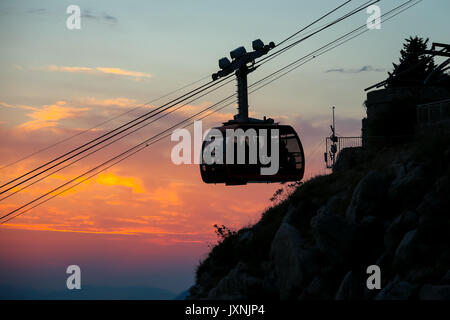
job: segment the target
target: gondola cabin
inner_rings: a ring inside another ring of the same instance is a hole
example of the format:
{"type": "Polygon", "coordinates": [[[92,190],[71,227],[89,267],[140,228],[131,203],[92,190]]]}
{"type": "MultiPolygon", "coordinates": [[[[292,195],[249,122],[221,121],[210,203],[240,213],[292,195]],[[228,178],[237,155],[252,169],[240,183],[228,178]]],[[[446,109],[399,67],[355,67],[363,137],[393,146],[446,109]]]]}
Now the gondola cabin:
{"type": "MultiPolygon", "coordinates": [[[[209,163],[203,156],[200,165],[201,179],[206,183],[223,183],[227,185],[244,185],[248,183],[271,183],[297,181],[302,180],[304,174],[305,164],[303,147],[297,134],[291,126],[274,124],[257,124],[251,123],[245,124],[240,123],[225,125],[214,129],[221,132],[223,137],[220,141],[222,156],[220,161],[209,163]],[[227,137],[227,132],[237,132],[240,128],[246,135],[227,137]],[[240,152],[242,156],[239,162],[240,152]],[[270,163],[266,160],[270,158],[270,163]],[[270,171],[275,172],[270,175],[270,171]]],[[[202,145],[202,156],[208,147],[215,139],[206,138],[202,145]]]]}

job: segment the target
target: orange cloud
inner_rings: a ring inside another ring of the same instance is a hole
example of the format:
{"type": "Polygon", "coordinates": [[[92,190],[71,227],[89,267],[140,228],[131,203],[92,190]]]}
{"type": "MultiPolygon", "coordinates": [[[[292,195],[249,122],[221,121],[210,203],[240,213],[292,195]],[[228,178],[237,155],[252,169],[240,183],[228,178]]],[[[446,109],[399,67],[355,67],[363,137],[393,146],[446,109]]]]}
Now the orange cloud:
{"type": "Polygon", "coordinates": [[[146,73],[142,72],[125,70],[120,68],[106,67],[97,67],[93,68],[89,67],[81,67],[61,66],[51,65],[44,68],[45,70],[53,72],[63,72],[80,73],[103,74],[111,74],[123,76],[133,77],[137,79],[144,78],[150,78],[151,74],[146,73]]]}
{"type": "MultiPolygon", "coordinates": [[[[162,207],[175,206],[181,206],[183,203],[180,198],[178,194],[178,189],[177,191],[178,185],[173,183],[167,187],[163,187],[157,188],[149,193],[149,195],[148,200],[152,200],[158,202],[162,207]]],[[[146,200],[148,199],[144,199],[142,200],[146,200]]]]}
{"type": "Polygon", "coordinates": [[[117,106],[126,108],[127,107],[133,107],[137,104],[135,99],[121,98],[114,98],[110,99],[100,100],[94,97],[91,97],[83,99],[80,100],[80,104],[90,105],[91,106],[106,107],[117,106]]]}
{"type": "Polygon", "coordinates": [[[57,127],[58,121],[63,119],[74,118],[81,113],[90,109],[86,108],[76,108],[66,107],[66,101],[59,101],[55,104],[51,105],[44,105],[41,109],[35,108],[33,112],[26,115],[34,120],[32,120],[21,124],[18,128],[29,130],[36,130],[44,128],[57,127]]]}
{"type": "MultiPolygon", "coordinates": [[[[140,153],[123,164],[119,164],[111,173],[104,173],[76,187],[62,197],[57,197],[42,206],[38,207],[8,223],[9,228],[16,229],[43,230],[61,232],[73,232],[115,235],[141,236],[147,239],[159,239],[163,241],[196,242],[214,239],[213,224],[220,223],[235,227],[248,224],[249,220],[261,213],[255,205],[262,201],[261,208],[266,205],[276,186],[263,185],[231,188],[221,186],[203,185],[198,172],[198,166],[174,166],[169,159],[172,143],[158,143],[151,147],[151,154],[140,153]]],[[[97,160],[88,158],[84,162],[70,170],[55,174],[52,178],[35,185],[31,190],[39,195],[77,175],[96,164],[97,160]]],[[[54,103],[62,108],[79,106],[81,98],[76,101],[67,101],[67,104],[54,103]]],[[[94,102],[106,105],[120,98],[104,100],[97,98],[94,102]]],[[[24,201],[33,199],[34,194],[24,194],[24,201]]],[[[19,170],[35,167],[34,163],[29,163],[19,170]]],[[[191,104],[189,111],[193,112],[200,107],[191,104]]],[[[14,209],[21,204],[15,202],[10,209],[14,209]]],[[[93,112],[96,107],[86,104],[93,112]]],[[[36,135],[30,134],[32,142],[36,135]]]]}
{"type": "Polygon", "coordinates": [[[98,234],[102,234],[125,235],[135,235],[138,233],[130,229],[130,231],[126,230],[108,231],[100,228],[82,229],[84,230],[66,229],[60,228],[57,226],[49,224],[37,224],[33,225],[27,224],[15,224],[7,223],[2,226],[9,228],[28,230],[50,231],[61,232],[77,233],[98,234]]]}
{"type": "Polygon", "coordinates": [[[71,226],[66,224],[65,228],[61,226],[50,224],[36,224],[32,225],[28,224],[7,223],[2,226],[6,228],[28,230],[51,231],[58,232],[75,233],[96,234],[119,235],[126,235],[130,236],[143,235],[172,236],[195,236],[199,234],[196,232],[185,232],[169,231],[159,228],[149,227],[149,226],[141,228],[117,228],[114,230],[108,230],[104,228],[93,228],[95,227],[79,229],[71,228],[71,226]]]}
{"type": "Polygon", "coordinates": [[[130,188],[132,189],[134,193],[144,193],[145,190],[140,180],[136,178],[132,177],[123,177],[116,175],[113,173],[102,173],[96,178],[96,182],[107,186],[121,186],[125,187],[130,188]]]}
{"type": "Polygon", "coordinates": [[[93,69],[89,67],[73,67],[61,66],[51,65],[47,67],[48,72],[49,71],[62,72],[86,72],[93,71],[93,69]]]}
{"type": "Polygon", "coordinates": [[[119,222],[125,222],[135,224],[142,224],[147,225],[149,222],[146,220],[135,219],[123,218],[116,218],[115,220],[119,222]]]}
{"type": "Polygon", "coordinates": [[[143,77],[148,78],[152,77],[151,76],[150,74],[141,72],[129,71],[118,68],[111,68],[101,67],[97,67],[96,70],[108,74],[115,74],[119,75],[128,76],[139,78],[143,77]]]}
{"type": "Polygon", "coordinates": [[[78,224],[79,225],[94,225],[94,222],[92,221],[90,216],[73,216],[75,217],[71,217],[67,218],[67,220],[72,221],[78,224]]]}

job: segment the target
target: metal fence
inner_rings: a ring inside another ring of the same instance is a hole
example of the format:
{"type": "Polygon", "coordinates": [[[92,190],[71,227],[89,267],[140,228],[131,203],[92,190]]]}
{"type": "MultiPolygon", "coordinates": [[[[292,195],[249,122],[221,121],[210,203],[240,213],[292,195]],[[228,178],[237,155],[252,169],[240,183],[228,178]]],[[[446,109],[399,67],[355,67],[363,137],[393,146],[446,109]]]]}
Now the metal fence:
{"type": "Polygon", "coordinates": [[[347,148],[358,148],[363,146],[362,137],[337,137],[336,146],[336,152],[334,153],[331,151],[333,143],[330,137],[326,137],[326,147],[325,160],[327,168],[332,168],[341,150],[347,148]]]}
{"type": "Polygon", "coordinates": [[[440,101],[426,104],[418,105],[416,110],[417,114],[417,122],[419,126],[427,125],[430,124],[445,120],[450,120],[450,99],[440,101]]]}

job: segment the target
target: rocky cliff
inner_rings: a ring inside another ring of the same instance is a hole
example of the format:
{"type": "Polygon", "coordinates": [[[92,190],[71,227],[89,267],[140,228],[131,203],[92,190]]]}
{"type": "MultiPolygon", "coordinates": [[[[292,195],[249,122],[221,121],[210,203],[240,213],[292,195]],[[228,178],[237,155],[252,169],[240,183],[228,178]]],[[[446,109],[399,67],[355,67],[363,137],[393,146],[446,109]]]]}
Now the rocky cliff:
{"type": "Polygon", "coordinates": [[[302,184],[282,202],[263,213],[260,221],[251,227],[230,233],[213,248],[207,258],[198,265],[195,284],[190,290],[189,299],[341,299],[345,300],[378,299],[450,299],[450,137],[437,134],[433,136],[420,137],[405,145],[378,150],[352,150],[349,158],[343,154],[335,171],[329,175],[316,177],[302,184]],[[381,289],[368,290],[366,283],[368,276],[367,267],[371,265],[378,265],[381,271],[381,289]]]}

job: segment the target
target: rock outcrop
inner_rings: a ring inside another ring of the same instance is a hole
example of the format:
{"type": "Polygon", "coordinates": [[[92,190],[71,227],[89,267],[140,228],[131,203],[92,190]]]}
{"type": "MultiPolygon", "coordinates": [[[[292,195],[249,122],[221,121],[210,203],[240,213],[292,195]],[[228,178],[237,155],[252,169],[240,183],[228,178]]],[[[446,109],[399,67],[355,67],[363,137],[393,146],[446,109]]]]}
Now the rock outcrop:
{"type": "Polygon", "coordinates": [[[198,267],[196,283],[191,289],[189,299],[247,299],[258,298],[311,300],[326,299],[349,300],[397,300],[420,299],[431,300],[450,299],[450,137],[423,137],[407,145],[393,147],[382,151],[358,150],[358,157],[366,161],[354,166],[346,165],[329,175],[316,177],[302,184],[284,201],[266,211],[259,222],[252,227],[234,233],[214,247],[210,254],[198,267]],[[367,267],[375,264],[381,269],[381,289],[369,289],[366,282],[369,276],[367,267]]]}

